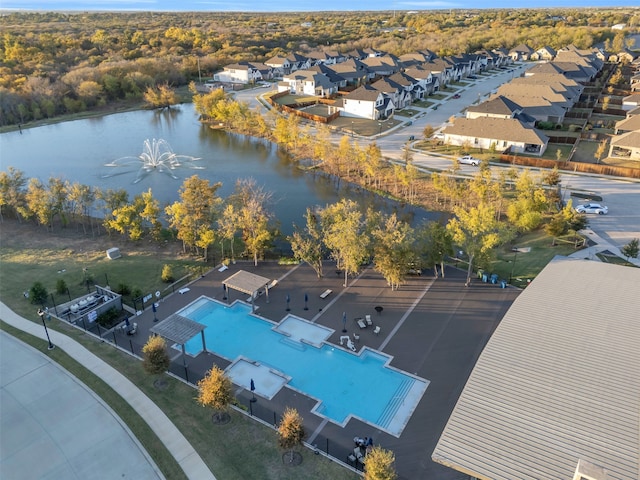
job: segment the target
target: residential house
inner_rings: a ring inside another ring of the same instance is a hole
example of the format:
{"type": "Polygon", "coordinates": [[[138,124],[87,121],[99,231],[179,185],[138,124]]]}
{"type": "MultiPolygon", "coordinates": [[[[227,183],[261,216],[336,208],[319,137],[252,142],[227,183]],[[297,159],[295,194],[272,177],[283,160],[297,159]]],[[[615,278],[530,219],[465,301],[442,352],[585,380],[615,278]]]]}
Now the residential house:
{"type": "Polygon", "coordinates": [[[502,48],[496,48],[491,51],[496,55],[496,59],[495,67],[498,68],[504,67],[512,64],[513,60],[509,53],[508,49],[502,48]]]}
{"type": "Polygon", "coordinates": [[[547,45],[540,48],[535,51],[531,56],[531,61],[550,61],[554,59],[556,55],[556,50],[551,47],[547,45]]]}
{"type": "Polygon", "coordinates": [[[343,62],[333,65],[326,66],[345,79],[347,86],[357,87],[366,83],[373,77],[364,63],[354,58],[352,58],[343,62]]]}
{"type": "Polygon", "coordinates": [[[461,472],[460,478],[503,480],[526,479],[571,480],[638,479],[640,426],[639,417],[640,365],[640,324],[637,313],[640,309],[640,269],[582,259],[555,257],[522,292],[508,310],[481,353],[456,403],[432,455],[434,461],[461,472]]]}
{"type": "Polygon", "coordinates": [[[368,57],[362,60],[372,74],[377,77],[382,77],[389,76],[401,70],[401,66],[396,56],[388,55],[373,57],[368,57]]]}
{"type": "Polygon", "coordinates": [[[371,84],[371,87],[382,92],[391,99],[395,108],[399,110],[404,108],[411,103],[412,99],[410,90],[405,89],[403,85],[394,81],[389,77],[385,77],[371,84]]]}
{"type": "Polygon", "coordinates": [[[628,111],[640,106],[640,93],[632,93],[632,94],[623,98],[622,103],[622,109],[628,111]]]}
{"type": "Polygon", "coordinates": [[[636,92],[640,91],[640,73],[635,73],[630,79],[630,85],[631,91],[636,92]]]}
{"type": "Polygon", "coordinates": [[[466,118],[473,119],[486,117],[510,119],[518,119],[524,126],[532,128],[535,126],[535,118],[525,113],[523,107],[506,97],[499,95],[478,105],[469,106],[466,111],[466,118]]]}
{"type": "Polygon", "coordinates": [[[399,72],[394,74],[388,78],[390,81],[394,82],[403,87],[406,92],[410,95],[410,99],[409,104],[413,101],[420,100],[424,98],[426,90],[421,81],[412,77],[405,72],[399,72]]]}
{"type": "Polygon", "coordinates": [[[620,135],[632,131],[640,131],[640,115],[632,115],[615,123],[615,135],[620,135]]]}
{"type": "Polygon", "coordinates": [[[307,57],[310,61],[312,66],[319,64],[332,65],[344,61],[345,57],[341,54],[336,51],[314,51],[307,53],[307,57]]]}
{"type": "Polygon", "coordinates": [[[383,92],[375,88],[371,85],[367,84],[360,87],[341,98],[341,105],[338,106],[344,115],[350,117],[358,117],[373,120],[378,120],[388,118],[393,112],[395,107],[390,97],[386,96],[383,92]]]}
{"type": "Polygon", "coordinates": [[[293,94],[304,95],[311,95],[321,97],[328,97],[336,93],[338,88],[325,74],[310,70],[299,70],[284,76],[283,81],[278,84],[278,91],[288,91],[293,94]]]}
{"type": "Polygon", "coordinates": [[[311,71],[315,71],[323,74],[327,76],[332,83],[336,86],[338,90],[345,88],[347,84],[347,80],[341,75],[337,73],[330,66],[320,63],[308,69],[311,71]]]}
{"type": "Polygon", "coordinates": [[[542,155],[546,149],[549,141],[548,137],[536,129],[529,127],[522,122],[514,118],[501,118],[488,116],[475,118],[456,118],[453,124],[444,128],[442,132],[445,137],[444,142],[451,145],[469,145],[474,148],[505,150],[509,148],[512,153],[524,153],[538,155],[542,155]]]}
{"type": "Polygon", "coordinates": [[[265,80],[273,78],[272,68],[262,63],[256,62],[241,61],[241,62],[236,63],[225,66],[222,72],[214,74],[214,80],[216,81],[229,83],[252,84],[260,80],[265,80]]]}
{"type": "Polygon", "coordinates": [[[428,50],[423,50],[421,51],[413,52],[401,55],[398,59],[404,69],[425,63],[437,58],[436,54],[428,50]]]}
{"type": "Polygon", "coordinates": [[[404,73],[413,78],[417,80],[423,88],[425,95],[430,95],[439,89],[439,79],[433,76],[432,71],[423,67],[425,66],[417,66],[406,69],[404,73]]]}
{"type": "Polygon", "coordinates": [[[292,53],[285,56],[275,56],[264,63],[272,68],[274,76],[280,78],[287,74],[297,70],[301,70],[310,68],[311,64],[309,59],[306,57],[297,53],[292,53]]]}
{"type": "Polygon", "coordinates": [[[436,58],[430,62],[423,64],[421,68],[428,69],[432,73],[434,80],[437,79],[440,89],[445,87],[458,76],[454,66],[440,58],[436,58]]]}
{"type": "Polygon", "coordinates": [[[631,131],[618,136],[613,137],[610,143],[609,157],[621,158],[640,161],[640,131],[636,130],[637,131],[631,131]]]}
{"type": "Polygon", "coordinates": [[[520,44],[509,51],[509,55],[514,62],[521,61],[527,61],[531,59],[531,55],[535,52],[532,48],[524,44],[520,44]]]}

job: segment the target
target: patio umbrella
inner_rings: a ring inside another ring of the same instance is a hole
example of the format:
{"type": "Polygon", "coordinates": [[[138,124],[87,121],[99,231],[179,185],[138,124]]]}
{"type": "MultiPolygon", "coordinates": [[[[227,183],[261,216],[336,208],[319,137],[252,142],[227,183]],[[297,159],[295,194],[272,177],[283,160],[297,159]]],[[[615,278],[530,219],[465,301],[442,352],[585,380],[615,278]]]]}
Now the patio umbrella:
{"type": "Polygon", "coordinates": [[[290,311],[289,302],[290,304],[290,297],[288,293],[286,296],[286,302],[287,308],[286,306],[286,311],[290,311]]]}
{"type": "Polygon", "coordinates": [[[304,295],[304,301],[305,303],[304,310],[308,310],[307,301],[308,303],[308,296],[306,292],[304,295]]]}
{"type": "Polygon", "coordinates": [[[342,318],[343,324],[343,328],[342,332],[345,333],[347,332],[346,325],[347,317],[346,312],[343,312],[343,316],[342,318]]]}
{"type": "Polygon", "coordinates": [[[252,397],[251,402],[255,402],[256,401],[255,394],[253,393],[255,390],[255,384],[253,379],[251,379],[250,382],[250,389],[252,393],[252,397]]]}

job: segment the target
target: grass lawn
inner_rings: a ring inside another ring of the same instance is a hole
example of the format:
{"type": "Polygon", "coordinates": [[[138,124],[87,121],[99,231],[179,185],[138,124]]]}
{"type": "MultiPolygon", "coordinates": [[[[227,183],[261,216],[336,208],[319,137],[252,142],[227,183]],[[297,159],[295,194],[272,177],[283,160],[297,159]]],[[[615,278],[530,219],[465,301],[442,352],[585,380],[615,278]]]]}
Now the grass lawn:
{"type": "Polygon", "coordinates": [[[551,238],[542,230],[522,234],[509,245],[504,245],[496,250],[496,259],[491,266],[491,273],[496,273],[503,279],[507,280],[512,277],[512,285],[523,287],[543,269],[555,255],[569,255],[576,251],[573,245],[563,243],[553,247],[551,245],[551,238]],[[518,253],[514,252],[511,248],[519,248],[518,253]],[[531,250],[526,253],[522,251],[527,248],[531,250]]]}
{"type": "MultiPolygon", "coordinates": [[[[90,278],[97,284],[104,286],[109,284],[114,291],[118,291],[121,284],[126,284],[132,291],[138,289],[144,294],[157,291],[167,293],[168,284],[161,281],[162,268],[165,263],[159,260],[157,254],[138,252],[125,252],[122,258],[114,260],[108,260],[103,250],[79,254],[72,249],[62,248],[21,249],[17,246],[11,247],[3,246],[0,250],[0,263],[2,264],[3,278],[12,280],[0,282],[0,297],[18,313],[27,318],[33,317],[36,307],[24,299],[23,292],[29,290],[35,281],[39,281],[44,285],[49,294],[53,294],[56,304],[67,302],[70,298],[75,298],[87,292],[85,278],[90,278]],[[63,280],[69,290],[69,294],[55,292],[58,280],[63,280]]],[[[177,259],[165,262],[172,267],[174,278],[178,279],[189,273],[199,273],[202,264],[193,260],[181,260],[177,259]]],[[[133,305],[129,295],[125,299],[127,304],[133,305]]]]}

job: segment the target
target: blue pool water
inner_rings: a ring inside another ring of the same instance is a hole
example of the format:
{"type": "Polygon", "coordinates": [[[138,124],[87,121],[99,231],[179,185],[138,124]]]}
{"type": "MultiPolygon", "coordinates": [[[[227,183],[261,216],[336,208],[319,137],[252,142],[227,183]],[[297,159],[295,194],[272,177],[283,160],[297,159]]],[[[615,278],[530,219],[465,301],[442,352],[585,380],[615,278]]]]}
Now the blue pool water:
{"type": "MultiPolygon", "coordinates": [[[[387,430],[401,408],[406,411],[405,397],[419,379],[385,366],[388,356],[369,350],[357,355],[325,343],[319,348],[292,339],[272,329],[276,324],[250,314],[252,308],[246,304],[238,303],[228,306],[203,297],[184,309],[178,314],[208,326],[204,331],[207,349],[232,361],[242,356],[279,371],[291,377],[290,386],[322,402],[316,411],[341,425],[352,415],[387,430]]],[[[202,352],[201,336],[195,336],[184,347],[191,356],[202,352]]]]}

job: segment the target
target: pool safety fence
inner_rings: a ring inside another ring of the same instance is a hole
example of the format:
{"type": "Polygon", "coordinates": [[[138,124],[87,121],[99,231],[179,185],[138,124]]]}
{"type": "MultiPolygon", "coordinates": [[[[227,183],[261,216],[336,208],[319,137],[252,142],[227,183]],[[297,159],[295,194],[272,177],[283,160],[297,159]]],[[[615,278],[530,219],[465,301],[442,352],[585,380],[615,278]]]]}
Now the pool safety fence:
{"type": "MultiPolygon", "coordinates": [[[[181,352],[170,352],[171,363],[168,370],[168,374],[190,385],[195,389],[199,381],[203,378],[214,363],[224,370],[232,363],[210,352],[204,352],[194,358],[188,355],[184,358],[181,352]]],[[[313,454],[321,454],[355,471],[363,471],[363,464],[358,461],[352,461],[353,446],[348,434],[335,438],[328,437],[319,432],[314,432],[314,426],[305,426],[308,436],[306,445],[313,454]]],[[[79,323],[73,327],[84,331],[95,338],[135,357],[135,361],[140,361],[143,357],[143,348],[148,336],[140,334],[130,336],[118,329],[106,329],[95,323],[90,325],[79,323]]],[[[251,401],[252,395],[248,390],[237,395],[235,409],[239,412],[250,416],[261,423],[275,430],[281,419],[285,407],[296,406],[292,405],[279,405],[275,402],[260,398],[255,402],[251,401]]],[[[299,410],[303,418],[314,415],[304,410],[303,404],[299,410]]]]}

